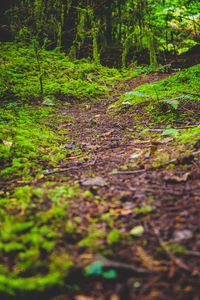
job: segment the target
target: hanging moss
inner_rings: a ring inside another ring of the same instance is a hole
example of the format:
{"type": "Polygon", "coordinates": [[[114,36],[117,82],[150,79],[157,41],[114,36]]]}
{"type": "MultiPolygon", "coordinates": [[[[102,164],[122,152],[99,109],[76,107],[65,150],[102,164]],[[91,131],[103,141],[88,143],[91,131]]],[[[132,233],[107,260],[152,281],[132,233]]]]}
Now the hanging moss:
{"type": "Polygon", "coordinates": [[[93,58],[96,65],[99,65],[100,63],[100,56],[98,52],[98,46],[97,39],[99,31],[99,28],[97,22],[95,22],[93,10],[90,8],[88,8],[88,14],[91,22],[92,30],[93,47],[93,58]]]}
{"type": "Polygon", "coordinates": [[[126,68],[126,58],[130,47],[133,43],[133,40],[134,32],[133,32],[127,36],[123,44],[124,49],[123,47],[122,60],[122,68],[126,68]]]}
{"type": "Polygon", "coordinates": [[[78,8],[79,12],[79,23],[77,27],[77,31],[76,36],[71,47],[69,52],[69,56],[71,59],[75,59],[77,54],[77,50],[80,50],[80,47],[83,45],[85,37],[85,26],[86,12],[88,12],[84,9],[78,8]]]}
{"type": "Polygon", "coordinates": [[[62,30],[64,22],[64,20],[65,6],[63,3],[61,6],[61,14],[60,21],[58,23],[58,27],[57,42],[57,47],[61,48],[62,32],[62,30]]]}
{"type": "Polygon", "coordinates": [[[150,64],[155,65],[153,66],[157,66],[157,59],[155,47],[154,43],[154,39],[152,31],[151,31],[147,29],[148,45],[149,52],[150,56],[150,64]]]}

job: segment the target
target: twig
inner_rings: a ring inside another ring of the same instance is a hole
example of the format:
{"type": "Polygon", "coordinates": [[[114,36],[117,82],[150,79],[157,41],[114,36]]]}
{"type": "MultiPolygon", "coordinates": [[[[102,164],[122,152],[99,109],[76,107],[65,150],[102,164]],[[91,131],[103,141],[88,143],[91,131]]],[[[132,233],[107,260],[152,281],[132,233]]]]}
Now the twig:
{"type": "Polygon", "coordinates": [[[199,170],[200,170],[200,166],[194,161],[192,161],[192,164],[199,170]]]}
{"type": "Polygon", "coordinates": [[[158,241],[161,247],[167,254],[173,263],[181,269],[183,269],[185,271],[192,273],[191,269],[178,258],[174,255],[164,242],[160,236],[159,230],[156,228],[150,223],[148,224],[151,226],[154,233],[157,238],[158,241]]]}
{"type": "Polygon", "coordinates": [[[186,252],[182,254],[184,255],[191,256],[195,256],[200,257],[200,252],[196,251],[189,250],[186,252]]]}
{"type": "Polygon", "coordinates": [[[152,272],[146,269],[138,267],[132,264],[128,264],[115,261],[111,260],[108,259],[100,255],[96,255],[95,258],[100,261],[104,264],[104,266],[110,267],[121,268],[131,270],[137,273],[143,274],[147,274],[152,273],[152,272]]]}
{"type": "MultiPolygon", "coordinates": [[[[163,132],[168,129],[164,128],[160,129],[162,128],[146,128],[144,129],[134,129],[132,130],[138,132],[142,132],[142,131],[147,129],[149,132],[163,132]]],[[[195,127],[197,126],[197,124],[195,125],[190,125],[183,127],[173,127],[172,129],[178,130],[182,130],[195,127]]],[[[190,112],[192,112],[191,110],[190,112]]]]}
{"type": "Polygon", "coordinates": [[[63,169],[59,169],[47,172],[43,173],[44,176],[51,175],[52,174],[66,172],[70,170],[76,170],[80,168],[76,167],[70,167],[72,168],[63,169]]]}
{"type": "Polygon", "coordinates": [[[150,170],[150,168],[146,169],[145,169],[130,171],[123,171],[113,172],[115,173],[110,172],[109,175],[125,175],[134,174],[146,172],[148,170],[150,170]]]}

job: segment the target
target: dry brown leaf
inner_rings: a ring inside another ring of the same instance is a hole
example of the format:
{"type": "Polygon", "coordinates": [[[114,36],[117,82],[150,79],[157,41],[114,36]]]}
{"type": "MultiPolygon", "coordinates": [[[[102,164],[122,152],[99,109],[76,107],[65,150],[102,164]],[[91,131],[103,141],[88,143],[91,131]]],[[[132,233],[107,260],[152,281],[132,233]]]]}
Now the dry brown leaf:
{"type": "Polygon", "coordinates": [[[95,176],[97,177],[90,178],[82,182],[82,185],[85,186],[98,186],[102,187],[107,185],[107,183],[105,179],[99,176],[95,176]]]}
{"type": "Polygon", "coordinates": [[[122,209],[118,208],[120,209],[114,209],[114,215],[118,215],[116,216],[123,215],[128,215],[134,212],[133,211],[132,209],[122,209]]]}
{"type": "Polygon", "coordinates": [[[77,295],[76,297],[75,295],[75,300],[93,300],[95,299],[87,296],[81,295],[77,295]]]}
{"type": "Polygon", "coordinates": [[[110,300],[120,300],[119,296],[117,294],[113,294],[110,298],[110,300]]]}
{"type": "Polygon", "coordinates": [[[102,136],[107,136],[111,135],[114,131],[114,129],[111,130],[107,132],[102,134],[102,136]]]}
{"type": "Polygon", "coordinates": [[[158,271],[159,269],[159,271],[163,269],[164,268],[160,266],[160,262],[156,260],[155,260],[148,254],[147,253],[142,247],[138,246],[137,249],[137,255],[141,260],[143,266],[150,270],[158,271]]]}
{"type": "Polygon", "coordinates": [[[188,177],[190,176],[190,172],[186,172],[186,173],[180,176],[174,175],[170,176],[170,175],[165,176],[164,180],[165,179],[167,181],[183,182],[187,181],[188,177]]]}
{"type": "Polygon", "coordinates": [[[173,141],[173,138],[167,137],[163,139],[158,139],[158,142],[161,144],[165,144],[170,142],[173,141]]]}

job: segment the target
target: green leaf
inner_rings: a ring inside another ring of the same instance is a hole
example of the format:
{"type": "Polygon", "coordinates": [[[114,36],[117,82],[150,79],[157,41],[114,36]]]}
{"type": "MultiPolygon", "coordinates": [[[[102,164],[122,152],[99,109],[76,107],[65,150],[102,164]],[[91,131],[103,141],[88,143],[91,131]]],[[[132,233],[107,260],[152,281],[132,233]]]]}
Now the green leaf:
{"type": "Polygon", "coordinates": [[[111,269],[107,271],[102,273],[103,277],[107,279],[113,279],[117,277],[117,272],[113,269],[111,269]]]}
{"type": "Polygon", "coordinates": [[[168,135],[177,136],[178,134],[177,130],[172,128],[170,129],[168,129],[163,132],[162,135],[168,135]]]}
{"type": "Polygon", "coordinates": [[[177,109],[179,104],[179,102],[177,100],[165,99],[164,100],[160,100],[161,102],[169,104],[171,106],[175,109],[177,109]]]}
{"type": "Polygon", "coordinates": [[[144,231],[144,230],[143,226],[139,225],[137,226],[135,226],[135,227],[131,229],[130,234],[135,236],[138,237],[142,236],[142,235],[144,231]]]}
{"type": "Polygon", "coordinates": [[[85,275],[87,276],[96,275],[101,275],[103,272],[103,263],[101,261],[97,261],[97,262],[90,264],[85,271],[85,275]]]}
{"type": "Polygon", "coordinates": [[[130,158],[133,159],[137,158],[141,155],[138,153],[134,153],[132,154],[131,154],[130,158]]]}
{"type": "Polygon", "coordinates": [[[150,96],[141,92],[137,91],[133,91],[125,93],[125,95],[134,95],[144,97],[150,97],[150,96]]]}
{"type": "Polygon", "coordinates": [[[107,239],[109,244],[117,243],[119,241],[121,234],[118,230],[114,230],[112,231],[108,234],[108,235],[107,239]]]}

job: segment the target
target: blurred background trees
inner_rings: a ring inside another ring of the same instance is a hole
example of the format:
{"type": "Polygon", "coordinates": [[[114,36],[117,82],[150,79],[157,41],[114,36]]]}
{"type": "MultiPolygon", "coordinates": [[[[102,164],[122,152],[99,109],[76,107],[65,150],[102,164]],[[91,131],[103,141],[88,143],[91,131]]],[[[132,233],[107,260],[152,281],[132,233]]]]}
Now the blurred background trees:
{"type": "Polygon", "coordinates": [[[200,41],[200,2],[196,0],[81,0],[3,0],[1,6],[0,35],[1,41],[18,40],[23,40],[28,43],[32,38],[36,38],[41,45],[46,41],[46,48],[49,49],[57,48],[74,58],[91,57],[97,63],[110,66],[125,67],[129,65],[146,64],[156,64],[160,62],[165,62],[170,55],[182,53],[198,45],[200,41]]]}

